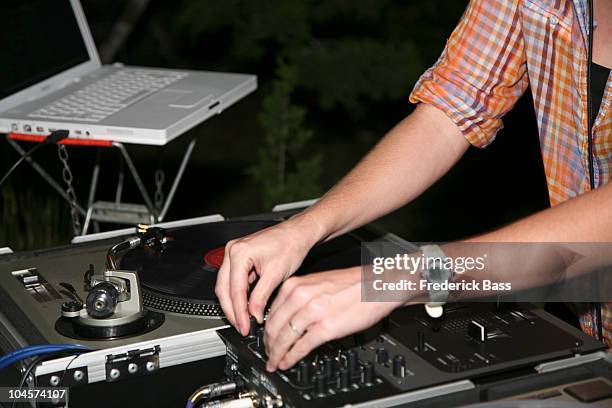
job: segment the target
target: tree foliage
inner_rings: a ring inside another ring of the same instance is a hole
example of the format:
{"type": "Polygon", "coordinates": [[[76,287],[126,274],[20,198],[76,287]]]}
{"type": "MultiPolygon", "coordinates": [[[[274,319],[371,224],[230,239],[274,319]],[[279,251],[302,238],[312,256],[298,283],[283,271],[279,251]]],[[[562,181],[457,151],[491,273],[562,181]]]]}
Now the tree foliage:
{"type": "Polygon", "coordinates": [[[263,105],[263,112],[258,116],[265,133],[264,143],[258,152],[258,163],[249,169],[255,180],[263,186],[263,200],[264,208],[270,208],[276,203],[317,197],[321,192],[319,177],[321,173],[322,154],[307,154],[306,144],[312,137],[312,131],[304,127],[306,109],[292,103],[291,97],[296,85],[297,79],[296,70],[279,59],[276,72],[277,78],[272,82],[271,90],[264,100],[263,105]]]}
{"type": "Polygon", "coordinates": [[[326,124],[321,122],[321,115],[331,115],[329,123],[358,122],[360,127],[346,126],[343,134],[331,137],[354,139],[357,133],[367,133],[368,124],[378,119],[371,115],[392,103],[407,102],[408,93],[425,66],[439,54],[449,27],[453,22],[444,19],[456,19],[465,4],[454,0],[438,0],[434,6],[426,2],[405,2],[386,0],[329,0],[325,1],[305,0],[230,0],[222,2],[203,0],[184,3],[171,28],[182,34],[187,48],[200,50],[209,57],[217,51],[229,69],[248,69],[259,74],[261,87],[259,92],[264,93],[261,120],[265,143],[258,155],[258,164],[249,171],[263,187],[265,207],[271,202],[305,198],[314,190],[314,175],[305,180],[305,173],[316,174],[314,155],[304,148],[303,138],[314,139],[312,145],[325,149],[326,124]],[[283,152],[289,139],[300,147],[288,153],[293,167],[286,177],[280,169],[287,169],[283,152]],[[312,134],[301,129],[307,120],[305,107],[317,115],[316,133],[312,134]],[[282,58],[285,64],[274,71],[276,58],[282,58]],[[294,172],[303,166],[308,168],[301,173],[294,172]],[[434,39],[441,46],[430,47],[434,39]],[[301,102],[301,107],[291,105],[294,101],[301,102]],[[214,47],[213,43],[222,44],[220,50],[214,47]],[[441,15],[440,10],[450,11],[441,15]]]}

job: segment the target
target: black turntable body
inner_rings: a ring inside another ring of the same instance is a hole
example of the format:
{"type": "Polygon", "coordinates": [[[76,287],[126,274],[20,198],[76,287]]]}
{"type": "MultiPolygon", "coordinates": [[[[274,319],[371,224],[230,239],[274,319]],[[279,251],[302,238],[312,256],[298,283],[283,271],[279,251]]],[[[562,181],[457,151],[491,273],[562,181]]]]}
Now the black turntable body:
{"type": "MultiPolygon", "coordinates": [[[[612,377],[609,353],[605,346],[549,314],[524,305],[459,305],[450,307],[441,319],[430,319],[420,306],[400,310],[370,330],[324,345],[287,372],[265,373],[266,356],[262,344],[262,328],[254,325],[250,335],[244,338],[227,325],[214,294],[216,273],[223,258],[223,248],[228,241],[268,227],[293,214],[295,209],[226,220],[219,216],[174,222],[158,227],[126,230],[89,236],[67,247],[0,255],[0,347],[5,352],[36,344],[79,343],[92,351],[46,361],[33,370],[36,387],[70,387],[70,407],[135,406],[185,406],[190,395],[196,395],[192,406],[278,407],[337,406],[413,406],[448,407],[499,399],[540,398],[578,403],[566,388],[595,381],[610,387],[612,377]],[[475,339],[472,326],[485,327],[488,333],[497,333],[484,340],[475,339]]],[[[313,248],[298,274],[359,265],[361,261],[361,241],[402,241],[391,234],[366,227],[313,248]]],[[[0,386],[15,385],[23,373],[4,369],[0,375],[0,386]]],[[[611,406],[612,396],[606,395],[592,402],[596,406],[611,406]]]]}

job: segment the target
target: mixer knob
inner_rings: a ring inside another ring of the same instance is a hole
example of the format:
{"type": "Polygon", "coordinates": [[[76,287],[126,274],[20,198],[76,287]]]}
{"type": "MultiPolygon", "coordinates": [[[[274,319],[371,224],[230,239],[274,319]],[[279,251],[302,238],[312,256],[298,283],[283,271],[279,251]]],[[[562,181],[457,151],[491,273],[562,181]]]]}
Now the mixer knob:
{"type": "Polygon", "coordinates": [[[395,377],[402,378],[405,376],[406,366],[405,358],[403,355],[399,354],[394,357],[393,362],[393,374],[395,377]]]}
{"type": "Polygon", "coordinates": [[[377,362],[380,364],[384,364],[388,362],[389,358],[389,354],[386,348],[382,347],[376,350],[376,354],[377,362]]]}
{"type": "Polygon", "coordinates": [[[417,350],[418,352],[422,352],[426,351],[425,341],[425,337],[424,333],[419,331],[418,333],[417,331],[417,350]]]}
{"type": "Polygon", "coordinates": [[[348,369],[342,366],[339,370],[339,379],[338,388],[341,390],[345,391],[349,389],[349,387],[351,380],[350,374],[348,369]]]}
{"type": "Polygon", "coordinates": [[[315,375],[315,381],[316,393],[318,396],[322,396],[326,394],[327,392],[326,376],[321,372],[319,370],[315,375]]]}
{"type": "Polygon", "coordinates": [[[249,333],[248,336],[252,338],[256,337],[258,332],[259,326],[255,317],[251,316],[250,319],[249,333]]]}
{"type": "Polygon", "coordinates": [[[265,330],[263,327],[259,327],[255,336],[256,336],[256,345],[258,350],[265,350],[264,339],[264,334],[265,330]]]}
{"type": "Polygon", "coordinates": [[[374,378],[374,364],[370,361],[366,362],[362,369],[362,376],[361,380],[364,385],[369,386],[373,384],[374,378]]]}
{"type": "Polygon", "coordinates": [[[357,370],[357,366],[358,358],[357,352],[354,350],[350,350],[345,353],[345,355],[347,363],[346,367],[348,368],[350,376],[356,374],[357,370]]]}
{"type": "Polygon", "coordinates": [[[331,379],[334,375],[334,361],[332,357],[328,355],[325,355],[323,359],[323,372],[326,377],[331,379]]]}
{"type": "Polygon", "coordinates": [[[355,333],[353,336],[354,341],[355,345],[363,349],[365,349],[365,335],[362,333],[355,333]]]}
{"type": "Polygon", "coordinates": [[[303,360],[298,363],[297,370],[297,380],[298,384],[302,386],[306,386],[309,384],[310,380],[310,365],[304,361],[303,360]]]}

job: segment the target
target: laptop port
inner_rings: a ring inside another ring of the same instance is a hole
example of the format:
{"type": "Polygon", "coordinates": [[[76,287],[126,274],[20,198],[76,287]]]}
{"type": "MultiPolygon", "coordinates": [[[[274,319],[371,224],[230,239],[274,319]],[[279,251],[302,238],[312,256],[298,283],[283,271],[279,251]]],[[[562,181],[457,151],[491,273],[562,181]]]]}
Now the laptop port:
{"type": "Polygon", "coordinates": [[[76,130],[74,131],[75,135],[81,135],[82,133],[82,131],[80,130],[76,130]]]}
{"type": "Polygon", "coordinates": [[[37,132],[42,133],[44,132],[44,127],[38,126],[37,125],[36,130],[37,132]]]}
{"type": "Polygon", "coordinates": [[[31,126],[27,124],[23,126],[23,130],[26,132],[31,132],[32,130],[31,126]]]}

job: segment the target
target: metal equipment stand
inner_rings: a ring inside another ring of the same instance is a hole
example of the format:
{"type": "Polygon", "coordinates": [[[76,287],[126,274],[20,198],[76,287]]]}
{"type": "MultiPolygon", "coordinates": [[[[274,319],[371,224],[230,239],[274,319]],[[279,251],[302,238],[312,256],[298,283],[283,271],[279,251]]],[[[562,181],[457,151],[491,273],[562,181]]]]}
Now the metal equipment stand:
{"type": "MultiPolygon", "coordinates": [[[[86,208],[84,208],[40,165],[30,157],[25,159],[33,168],[62,198],[68,202],[72,210],[79,216],[84,217],[83,227],[79,235],[86,235],[91,224],[95,224],[93,229],[97,230],[97,223],[104,222],[123,224],[133,224],[144,223],[151,224],[161,222],[165,219],[196,143],[195,137],[188,144],[166,199],[159,203],[158,208],[154,205],[137,169],[124,145],[119,142],[112,142],[100,144],[85,143],[81,144],[72,139],[72,144],[100,147],[114,147],[120,152],[122,159],[126,164],[136,184],[144,203],[140,204],[125,203],[121,201],[125,176],[123,166],[120,169],[114,202],[95,201],[100,169],[99,151],[93,170],[86,208]]],[[[18,135],[7,134],[7,142],[22,156],[26,153],[15,139],[19,139],[18,135]]]]}

